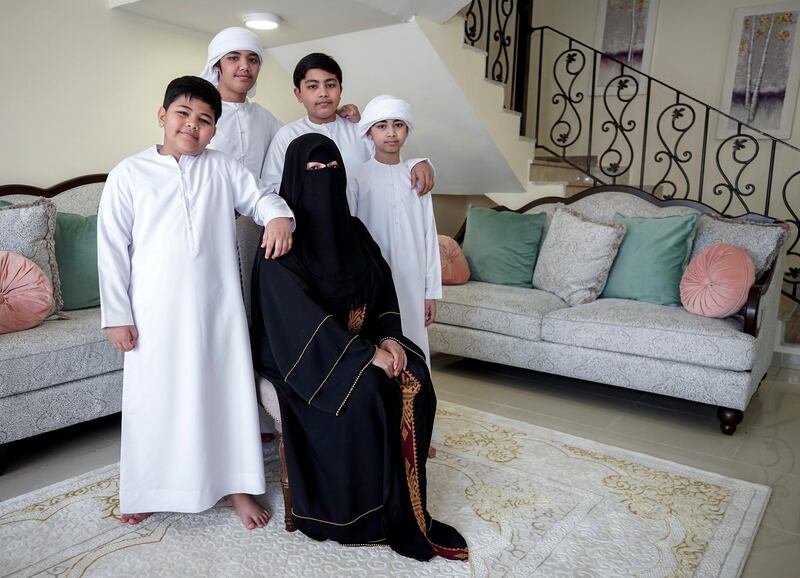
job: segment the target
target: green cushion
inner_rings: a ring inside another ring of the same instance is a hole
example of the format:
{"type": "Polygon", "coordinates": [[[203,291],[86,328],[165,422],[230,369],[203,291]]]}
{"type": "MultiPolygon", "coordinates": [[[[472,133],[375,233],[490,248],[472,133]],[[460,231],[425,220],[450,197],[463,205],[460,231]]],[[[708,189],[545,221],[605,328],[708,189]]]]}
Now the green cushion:
{"type": "Polygon", "coordinates": [[[469,266],[471,280],[521,287],[532,287],[533,272],[538,254],[546,217],[545,213],[527,214],[520,214],[509,211],[499,211],[470,205],[467,216],[466,230],[462,248],[469,266]]]}
{"type": "Polygon", "coordinates": [[[70,310],[94,307],[100,304],[97,258],[97,215],[85,216],[68,213],[57,213],[55,240],[56,259],[61,279],[61,286],[64,303],[63,310],[70,310]]]}
{"type": "MultiPolygon", "coordinates": [[[[98,272],[97,265],[97,215],[83,216],[75,214],[58,212],[56,221],[55,240],[56,261],[59,271],[63,301],[63,310],[83,309],[100,305],[98,272]]],[[[11,202],[0,200],[0,206],[12,205],[11,202]]]]}
{"type": "Polygon", "coordinates": [[[616,214],[613,220],[625,224],[626,232],[601,297],[608,298],[624,298],[664,305],[680,305],[679,284],[690,257],[699,214],[693,214],[656,218],[624,217],[616,214]]]}

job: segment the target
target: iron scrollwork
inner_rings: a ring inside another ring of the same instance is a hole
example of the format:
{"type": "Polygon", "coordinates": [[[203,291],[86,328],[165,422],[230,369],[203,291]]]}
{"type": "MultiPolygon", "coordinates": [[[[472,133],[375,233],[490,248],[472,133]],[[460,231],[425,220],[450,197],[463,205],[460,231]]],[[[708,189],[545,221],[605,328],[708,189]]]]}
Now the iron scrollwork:
{"type": "Polygon", "coordinates": [[[473,46],[476,44],[483,34],[484,22],[483,6],[481,0],[472,0],[465,14],[465,36],[466,42],[473,46]]]}
{"type": "Polygon", "coordinates": [[[720,212],[726,215],[735,199],[740,203],[746,213],[751,211],[745,198],[752,196],[755,191],[755,187],[752,183],[748,183],[742,187],[741,182],[744,171],[749,167],[757,157],[759,152],[759,143],[754,137],[748,134],[738,133],[727,138],[718,147],[716,155],[716,165],[724,181],[716,184],[713,188],[714,195],[721,196],[727,194],[728,198],[724,207],[720,212]],[[729,176],[728,172],[723,165],[722,157],[726,152],[730,152],[730,160],[739,167],[734,177],[729,176]]]}
{"type": "Polygon", "coordinates": [[[562,108],[558,117],[551,127],[550,132],[550,139],[555,145],[565,149],[576,142],[582,131],[582,123],[581,116],[575,105],[583,102],[584,94],[580,91],[574,91],[575,84],[585,67],[586,63],[585,55],[580,50],[570,49],[561,53],[556,59],[553,66],[553,77],[559,91],[551,97],[551,102],[555,105],[561,104],[562,108]],[[566,87],[561,81],[559,73],[559,67],[568,80],[566,87]],[[572,117],[573,121],[567,120],[568,115],[572,117]]]}
{"type": "Polygon", "coordinates": [[[609,145],[600,155],[598,164],[601,172],[615,180],[631,169],[634,153],[633,146],[627,133],[633,131],[637,125],[633,119],[625,119],[626,111],[638,93],[639,87],[639,81],[633,76],[623,72],[609,81],[603,92],[603,105],[610,118],[601,124],[601,130],[607,133],[613,129],[614,133],[609,145]],[[612,109],[611,101],[613,97],[622,104],[617,116],[612,109]]]}
{"type": "Polygon", "coordinates": [[[677,198],[678,186],[676,182],[670,178],[674,168],[678,170],[678,178],[682,179],[683,191],[682,199],[688,199],[691,191],[690,179],[683,165],[689,162],[693,156],[692,152],[688,150],[680,150],[681,141],[694,125],[696,118],[695,110],[686,103],[675,103],[665,108],[659,115],[656,125],[657,135],[664,148],[659,150],[653,155],[655,163],[660,163],[667,159],[669,161],[661,177],[654,187],[654,191],[661,189],[661,196],[665,199],[677,198]],[[669,129],[674,135],[674,141],[670,147],[665,133],[669,129]],[[668,123],[663,122],[669,117],[668,123]]]}
{"type": "Polygon", "coordinates": [[[491,67],[491,77],[498,82],[507,83],[510,71],[508,46],[510,46],[512,39],[508,31],[509,20],[514,13],[514,4],[513,0],[496,0],[495,5],[498,28],[494,30],[492,36],[497,45],[497,53],[491,67]]]}

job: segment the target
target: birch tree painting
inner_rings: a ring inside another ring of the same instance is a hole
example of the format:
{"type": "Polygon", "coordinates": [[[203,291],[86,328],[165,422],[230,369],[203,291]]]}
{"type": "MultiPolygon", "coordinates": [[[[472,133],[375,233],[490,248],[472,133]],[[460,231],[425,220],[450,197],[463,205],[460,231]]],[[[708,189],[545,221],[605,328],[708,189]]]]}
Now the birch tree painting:
{"type": "MultiPolygon", "coordinates": [[[[745,124],[782,138],[788,137],[795,104],[797,81],[796,37],[800,6],[796,5],[760,6],[736,11],[730,57],[735,63],[735,69],[731,70],[730,62],[723,103],[731,116],[745,124]]],[[[728,133],[736,129],[738,123],[732,120],[724,124],[728,133]]]]}
{"type": "MultiPolygon", "coordinates": [[[[636,69],[646,73],[648,70],[650,53],[652,48],[657,0],[601,0],[596,44],[603,53],[636,69]]],[[[616,76],[620,74],[620,65],[609,58],[602,57],[598,66],[596,86],[601,90],[616,76]]]]}

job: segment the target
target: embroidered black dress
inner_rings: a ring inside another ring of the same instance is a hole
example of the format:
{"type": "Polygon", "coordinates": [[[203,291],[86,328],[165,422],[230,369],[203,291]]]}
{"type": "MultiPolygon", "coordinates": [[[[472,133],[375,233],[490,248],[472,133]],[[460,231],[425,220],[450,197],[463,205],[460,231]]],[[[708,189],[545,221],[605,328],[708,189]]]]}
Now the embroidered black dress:
{"type": "Polygon", "coordinates": [[[426,463],[437,402],[424,356],[417,346],[403,337],[391,272],[364,225],[349,214],[346,198],[346,178],[341,156],[333,141],[316,133],[296,138],[287,149],[281,194],[295,213],[297,224],[291,253],[276,260],[265,260],[263,248],[255,258],[253,280],[253,344],[255,368],[275,384],[279,398],[295,521],[299,530],[317,540],[332,539],[344,544],[387,544],[400,554],[425,561],[436,555],[464,561],[468,556],[467,544],[455,529],[431,519],[426,508],[426,463]],[[391,338],[404,347],[408,360],[406,369],[393,379],[371,363],[378,344],[391,338]],[[309,159],[325,164],[337,160],[339,168],[305,169],[309,159]]]}

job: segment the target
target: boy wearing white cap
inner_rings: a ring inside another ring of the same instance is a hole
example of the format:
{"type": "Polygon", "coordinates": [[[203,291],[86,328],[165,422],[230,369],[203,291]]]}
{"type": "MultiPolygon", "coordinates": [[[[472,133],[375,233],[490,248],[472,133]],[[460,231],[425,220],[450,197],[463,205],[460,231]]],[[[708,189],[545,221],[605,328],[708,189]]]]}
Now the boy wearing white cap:
{"type": "Polygon", "coordinates": [[[403,334],[423,349],[430,367],[430,359],[427,328],[435,319],[435,300],[442,297],[441,270],[437,234],[431,197],[427,195],[420,197],[412,186],[410,174],[401,159],[400,152],[413,125],[413,118],[409,103],[392,96],[381,95],[370,101],[364,110],[359,126],[360,135],[365,136],[374,144],[375,152],[371,159],[354,170],[348,189],[348,200],[352,214],[362,220],[379,246],[392,271],[399,304],[403,334]]]}
{"type": "Polygon", "coordinates": [[[217,132],[208,147],[226,152],[257,177],[261,178],[267,151],[270,143],[282,124],[275,116],[259,104],[248,101],[256,95],[256,82],[264,56],[263,48],[258,37],[250,31],[240,27],[231,27],[221,31],[213,38],[208,47],[208,61],[200,76],[217,86],[222,98],[223,112],[217,124],[217,132]]]}

